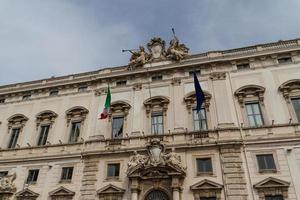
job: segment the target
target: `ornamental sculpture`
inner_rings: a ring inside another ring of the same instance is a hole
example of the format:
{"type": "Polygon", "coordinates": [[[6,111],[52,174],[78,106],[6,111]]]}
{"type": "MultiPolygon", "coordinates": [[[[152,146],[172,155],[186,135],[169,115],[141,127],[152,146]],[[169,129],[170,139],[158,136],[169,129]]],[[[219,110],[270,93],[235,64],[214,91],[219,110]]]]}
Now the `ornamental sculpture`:
{"type": "Polygon", "coordinates": [[[3,193],[7,194],[11,194],[15,192],[16,191],[16,187],[14,183],[13,183],[16,178],[16,174],[14,173],[10,174],[9,174],[1,178],[0,179],[0,194],[4,194],[3,193]]]}
{"type": "Polygon", "coordinates": [[[167,153],[165,153],[165,148],[163,144],[161,144],[159,139],[152,139],[148,145],[147,146],[147,151],[148,155],[141,155],[134,151],[134,154],[130,159],[127,165],[128,165],[127,173],[129,174],[138,169],[142,168],[165,167],[170,167],[175,169],[179,171],[183,171],[183,173],[186,169],[182,164],[180,155],[176,154],[174,147],[171,152],[167,153]]]}
{"type": "Polygon", "coordinates": [[[138,50],[122,50],[122,52],[130,52],[132,55],[130,59],[130,61],[128,65],[128,70],[133,70],[140,67],[143,67],[144,64],[149,63],[155,61],[172,60],[176,61],[180,61],[188,56],[189,48],[186,47],[186,45],[180,43],[179,39],[175,36],[174,30],[172,29],[174,37],[175,38],[170,41],[170,46],[166,51],[166,48],[165,41],[159,37],[155,37],[150,40],[151,41],[147,43],[147,46],[148,52],[146,52],[144,47],[140,46],[138,50]]]}

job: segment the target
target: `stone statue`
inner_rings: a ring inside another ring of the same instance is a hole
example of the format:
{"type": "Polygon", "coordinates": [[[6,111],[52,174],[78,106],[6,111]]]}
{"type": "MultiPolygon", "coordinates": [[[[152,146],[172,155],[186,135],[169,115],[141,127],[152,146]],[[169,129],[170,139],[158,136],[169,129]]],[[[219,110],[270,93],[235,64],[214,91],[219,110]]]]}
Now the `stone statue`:
{"type": "Polygon", "coordinates": [[[186,57],[188,54],[189,48],[187,48],[184,44],[180,44],[179,41],[179,39],[175,36],[170,42],[170,46],[167,51],[168,56],[167,57],[174,60],[179,61],[186,57]]]}
{"type": "Polygon", "coordinates": [[[147,159],[146,156],[138,154],[137,151],[134,151],[134,155],[132,156],[127,164],[128,166],[128,171],[129,171],[137,166],[141,166],[145,164],[147,159]]]}
{"type": "Polygon", "coordinates": [[[181,159],[180,154],[179,156],[176,152],[175,154],[175,150],[173,147],[171,152],[164,155],[164,158],[167,166],[168,165],[184,170],[186,169],[182,166],[181,159]]]}
{"type": "Polygon", "coordinates": [[[149,60],[149,56],[145,51],[144,47],[142,46],[140,46],[139,49],[139,51],[126,50],[124,51],[128,51],[133,54],[132,55],[130,59],[129,66],[129,70],[132,70],[138,67],[142,66],[149,60]]]}
{"type": "Polygon", "coordinates": [[[16,191],[16,187],[14,183],[13,182],[16,178],[16,173],[11,173],[13,174],[9,174],[5,176],[0,179],[0,191],[5,192],[12,192],[16,191]]]}
{"type": "Polygon", "coordinates": [[[150,53],[150,61],[154,61],[161,60],[165,59],[166,54],[165,47],[165,41],[163,40],[159,37],[155,37],[151,39],[150,42],[147,43],[147,47],[150,53]]]}

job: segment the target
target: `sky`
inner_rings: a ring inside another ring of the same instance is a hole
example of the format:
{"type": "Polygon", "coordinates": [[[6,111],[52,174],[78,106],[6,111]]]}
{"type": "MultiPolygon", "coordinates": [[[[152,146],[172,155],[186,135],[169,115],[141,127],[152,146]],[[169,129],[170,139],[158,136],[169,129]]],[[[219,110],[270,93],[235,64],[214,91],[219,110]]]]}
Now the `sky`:
{"type": "Polygon", "coordinates": [[[174,27],[178,38],[189,47],[191,54],[201,53],[213,50],[222,50],[282,40],[300,38],[300,0],[183,0],[66,0],[0,0],[0,85],[36,80],[46,78],[96,70],[103,68],[126,65],[130,57],[129,53],[122,53],[121,49],[135,49],[140,45],[145,45],[153,37],[161,37],[168,44],[172,36],[171,28],[174,27]]]}

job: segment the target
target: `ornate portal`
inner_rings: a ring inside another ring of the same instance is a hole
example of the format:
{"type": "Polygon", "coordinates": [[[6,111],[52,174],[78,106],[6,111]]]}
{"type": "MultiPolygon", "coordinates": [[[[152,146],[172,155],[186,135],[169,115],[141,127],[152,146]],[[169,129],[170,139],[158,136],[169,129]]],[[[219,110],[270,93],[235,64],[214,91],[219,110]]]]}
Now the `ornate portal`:
{"type": "Polygon", "coordinates": [[[145,200],[169,200],[169,199],[168,195],[164,192],[160,190],[155,190],[151,191],[146,197],[145,200]]]}

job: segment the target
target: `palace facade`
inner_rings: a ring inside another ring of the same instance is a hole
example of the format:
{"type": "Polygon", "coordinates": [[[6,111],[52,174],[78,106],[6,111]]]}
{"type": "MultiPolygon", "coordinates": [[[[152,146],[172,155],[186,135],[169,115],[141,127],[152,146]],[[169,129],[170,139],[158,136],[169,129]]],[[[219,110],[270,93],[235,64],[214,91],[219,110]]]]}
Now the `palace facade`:
{"type": "Polygon", "coordinates": [[[153,38],[147,45],[147,51],[142,46],[138,52],[130,51],[132,55],[129,65],[102,69],[96,71],[15,84],[0,86],[0,200],[7,200],[188,200],[300,200],[300,39],[258,45],[222,51],[216,51],[192,55],[188,55],[188,49],[176,38],[170,42],[169,49],[161,38],[153,38]],[[201,110],[197,113],[195,109],[195,94],[192,72],[197,75],[205,95],[205,101],[201,110]],[[112,100],[108,118],[101,120],[97,119],[104,108],[108,85],[110,86],[112,100]]]}

